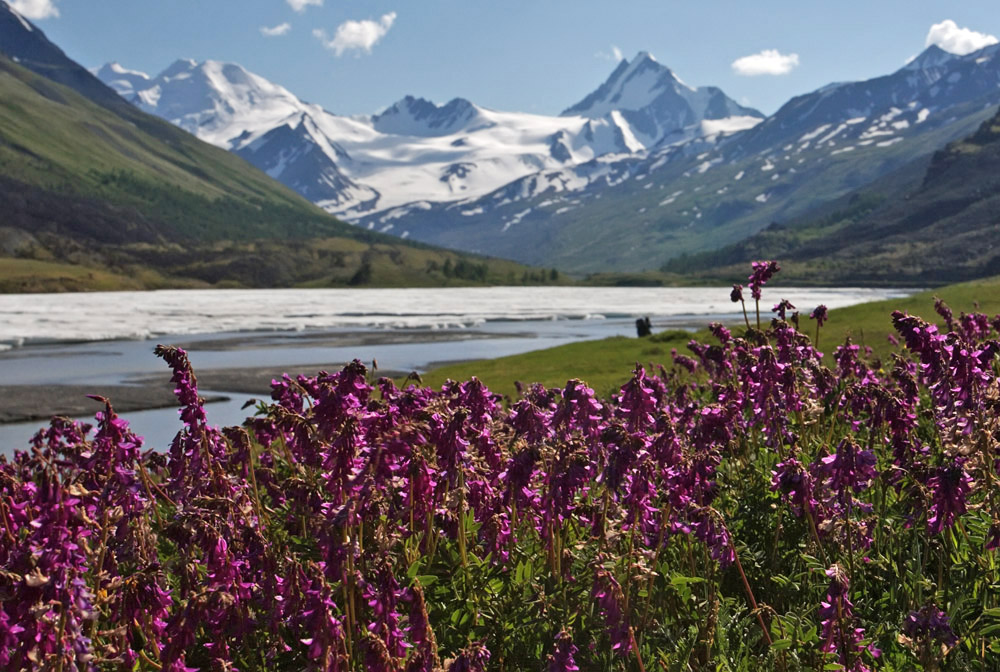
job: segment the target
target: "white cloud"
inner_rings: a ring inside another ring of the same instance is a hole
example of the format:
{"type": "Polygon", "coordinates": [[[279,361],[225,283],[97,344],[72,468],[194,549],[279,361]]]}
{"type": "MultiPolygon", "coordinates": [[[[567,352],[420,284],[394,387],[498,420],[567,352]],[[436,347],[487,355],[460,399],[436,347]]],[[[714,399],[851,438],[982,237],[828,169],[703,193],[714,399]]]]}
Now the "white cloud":
{"type": "Polygon", "coordinates": [[[260,27],[260,31],[263,36],[269,37],[282,36],[288,33],[291,29],[291,24],[287,22],[271,27],[264,26],[260,27]]]}
{"type": "Polygon", "coordinates": [[[315,29],[312,34],[319,39],[327,49],[333,50],[338,57],[346,51],[366,52],[370,53],[373,46],[380,41],[391,28],[397,16],[395,12],[391,12],[384,15],[377,21],[373,20],[347,21],[338,26],[331,40],[323,29],[315,29]]]}
{"type": "Polygon", "coordinates": [[[966,55],[989,45],[998,44],[997,36],[982,33],[966,28],[961,28],[952,20],[946,20],[939,23],[932,25],[926,37],[925,46],[935,45],[948,52],[958,55],[966,55]]]}
{"type": "Polygon", "coordinates": [[[286,0],[287,4],[296,12],[301,13],[309,6],[323,6],[323,0],[286,0]]]}
{"type": "Polygon", "coordinates": [[[799,57],[796,53],[782,54],[777,49],[765,49],[758,53],[742,57],[734,61],[731,66],[736,74],[746,76],[769,75],[786,75],[799,65],[799,57]]]}
{"type": "Polygon", "coordinates": [[[615,45],[611,45],[611,52],[599,51],[594,54],[595,57],[604,60],[612,61],[616,63],[621,61],[624,57],[623,53],[620,48],[615,45]]]}
{"type": "Polygon", "coordinates": [[[34,20],[50,18],[51,17],[59,17],[60,13],[55,4],[55,0],[11,0],[8,4],[16,11],[26,18],[34,20]]]}

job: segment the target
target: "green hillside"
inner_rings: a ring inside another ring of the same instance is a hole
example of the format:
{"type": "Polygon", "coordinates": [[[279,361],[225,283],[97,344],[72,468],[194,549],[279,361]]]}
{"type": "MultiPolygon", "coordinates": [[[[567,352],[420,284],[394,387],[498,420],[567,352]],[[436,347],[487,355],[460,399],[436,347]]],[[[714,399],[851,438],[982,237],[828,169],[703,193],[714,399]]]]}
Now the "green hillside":
{"type": "Polygon", "coordinates": [[[205,143],[175,127],[127,105],[106,107],[24,68],[0,54],[0,233],[0,291],[38,291],[216,285],[231,286],[434,285],[458,283],[551,282],[552,274],[508,262],[453,253],[377,234],[339,222],[231,153],[205,143]]]}
{"type": "Polygon", "coordinates": [[[1000,231],[1000,113],[987,119],[975,132],[935,153],[930,160],[916,161],[882,180],[842,198],[830,206],[781,225],[773,225],[745,241],[719,250],[670,262],[663,268],[669,272],[694,274],[698,278],[737,278],[749,260],[764,257],[781,259],[785,280],[820,284],[835,283],[935,285],[1000,274],[1000,249],[995,245],[1000,231]]]}
{"type": "MultiPolygon", "coordinates": [[[[105,200],[123,209],[132,206],[161,226],[164,237],[202,239],[346,232],[347,225],[339,223],[230,153],[202,142],[171,125],[126,106],[117,115],[65,87],[45,79],[0,56],[0,170],[4,177],[61,195],[105,200]],[[199,211],[197,221],[188,214],[197,207],[199,211]]],[[[141,218],[134,217],[141,229],[141,218]]]]}

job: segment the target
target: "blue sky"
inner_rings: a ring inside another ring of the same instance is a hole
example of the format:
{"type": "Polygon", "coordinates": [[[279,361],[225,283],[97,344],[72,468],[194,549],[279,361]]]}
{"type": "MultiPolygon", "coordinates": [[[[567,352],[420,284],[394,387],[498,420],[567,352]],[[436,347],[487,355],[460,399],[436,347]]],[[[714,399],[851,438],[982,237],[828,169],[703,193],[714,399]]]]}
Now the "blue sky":
{"type": "Polygon", "coordinates": [[[233,61],[338,114],[369,114],[409,94],[444,102],[458,95],[494,109],[556,114],[596,88],[614,68],[616,53],[630,59],[640,50],[648,51],[690,85],[717,85],[737,100],[769,114],[794,95],[805,93],[831,82],[863,79],[891,72],[924,48],[932,25],[952,21],[936,31],[936,39],[956,46],[984,43],[1000,33],[1000,13],[995,0],[965,0],[955,3],[925,0],[840,0],[828,3],[779,0],[756,2],[721,0],[505,0],[501,3],[475,0],[13,0],[26,13],[41,17],[34,21],[73,58],[90,68],[112,60],[154,75],[179,57],[233,61]],[[746,74],[763,71],[782,74],[746,74]]]}

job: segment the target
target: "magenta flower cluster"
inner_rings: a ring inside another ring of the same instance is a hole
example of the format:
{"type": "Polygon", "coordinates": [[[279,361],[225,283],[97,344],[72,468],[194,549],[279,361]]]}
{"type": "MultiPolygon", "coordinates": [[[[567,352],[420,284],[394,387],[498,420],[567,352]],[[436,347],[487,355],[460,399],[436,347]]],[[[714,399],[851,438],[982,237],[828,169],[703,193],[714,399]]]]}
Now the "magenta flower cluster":
{"type": "MultiPolygon", "coordinates": [[[[926,666],[980,659],[987,668],[998,663],[985,637],[996,598],[989,554],[1000,544],[998,321],[979,314],[955,316],[941,303],[950,331],[897,311],[891,320],[905,347],[884,361],[847,339],[826,359],[787,316],[794,306],[783,300],[766,330],[710,325],[708,342],[693,340],[671,365],[636,366],[623,386],[603,396],[578,379],[560,388],[525,386],[517,399],[503,400],[475,378],[433,389],[373,379],[358,361],[337,372],[273,380],[272,403],[238,427],[212,427],[185,351],[163,346],[156,349],[171,369],[183,427],[164,453],[146,447],[106,401],[94,428],[55,418],[29,448],[0,464],[0,669],[306,670],[479,671],[498,669],[738,669],[875,669],[886,654],[926,666]]],[[[755,300],[779,268],[775,262],[758,262],[748,282],[755,300]]],[[[820,323],[828,318],[822,305],[811,315],[820,323]]]]}

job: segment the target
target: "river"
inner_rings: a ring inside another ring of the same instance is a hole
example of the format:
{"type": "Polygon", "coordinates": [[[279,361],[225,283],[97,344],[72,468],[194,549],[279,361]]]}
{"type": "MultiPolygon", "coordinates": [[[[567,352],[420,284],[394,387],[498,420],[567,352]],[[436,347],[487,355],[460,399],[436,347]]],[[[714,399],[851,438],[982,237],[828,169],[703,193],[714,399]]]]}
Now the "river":
{"type": "MultiPolygon", "coordinates": [[[[490,358],[550,347],[582,339],[635,335],[635,318],[649,316],[655,329],[700,327],[712,321],[742,321],[725,288],[494,287],[490,288],[316,290],[184,290],[32,295],[0,295],[0,386],[121,384],[154,374],[170,377],[161,361],[151,353],[157,342],[185,346],[196,369],[222,369],[346,362],[356,358],[368,363],[377,359],[381,370],[422,372],[441,362],[490,358]]],[[[806,314],[820,303],[832,308],[907,295],[907,290],[856,288],[780,288],[764,290],[768,303],[760,307],[769,317],[772,304],[785,297],[806,314]]],[[[123,413],[148,445],[165,446],[179,427],[175,408],[123,413]]],[[[211,389],[231,399],[207,405],[210,422],[235,425],[247,414],[241,407],[249,395],[211,389]]],[[[0,453],[22,446],[42,423],[0,424],[0,453]]]]}

